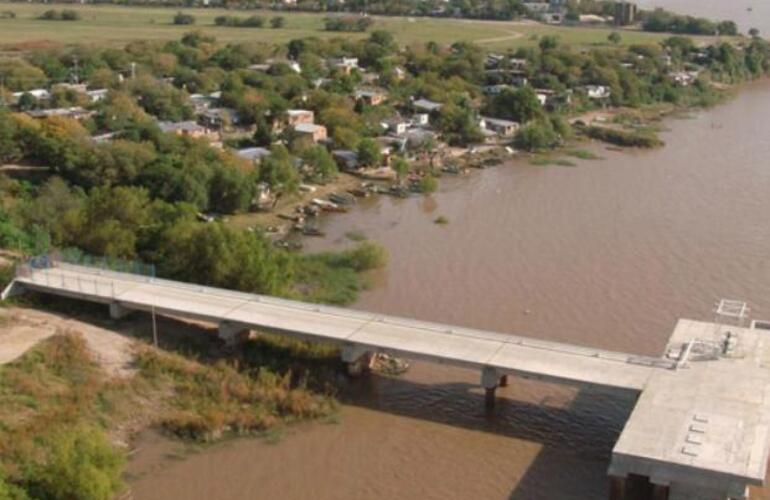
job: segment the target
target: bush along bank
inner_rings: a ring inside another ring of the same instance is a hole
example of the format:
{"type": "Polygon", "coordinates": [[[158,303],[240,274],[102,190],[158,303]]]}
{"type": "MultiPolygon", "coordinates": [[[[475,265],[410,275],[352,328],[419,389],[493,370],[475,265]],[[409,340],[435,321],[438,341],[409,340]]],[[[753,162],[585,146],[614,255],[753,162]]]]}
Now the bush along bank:
{"type": "MultiPolygon", "coordinates": [[[[291,423],[332,415],[337,407],[331,397],[305,390],[303,381],[292,381],[292,374],[281,365],[264,366],[254,352],[264,351],[264,347],[254,346],[248,363],[241,365],[222,361],[209,365],[178,355],[140,346],[135,354],[135,373],[127,378],[113,379],[99,366],[82,338],[76,332],[63,332],[45,341],[16,361],[0,368],[0,498],[12,500],[76,498],[80,500],[109,500],[126,490],[122,475],[127,449],[113,443],[116,434],[132,427],[159,426],[177,437],[198,442],[207,442],[233,435],[263,435],[291,423]]],[[[327,359],[336,354],[333,350],[312,349],[284,342],[281,346],[300,356],[311,351],[315,359],[327,359]]]]}

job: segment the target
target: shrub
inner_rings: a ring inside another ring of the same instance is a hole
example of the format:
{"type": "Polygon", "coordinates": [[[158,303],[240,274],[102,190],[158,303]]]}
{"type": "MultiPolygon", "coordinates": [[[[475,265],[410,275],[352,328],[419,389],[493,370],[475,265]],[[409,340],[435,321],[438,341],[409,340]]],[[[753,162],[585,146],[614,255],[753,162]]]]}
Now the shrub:
{"type": "Polygon", "coordinates": [[[242,18],[231,16],[219,16],[215,18],[215,23],[217,26],[232,27],[250,27],[261,28],[264,24],[264,20],[261,16],[253,15],[247,18],[242,18]]]}
{"type": "Polygon", "coordinates": [[[372,26],[374,22],[370,17],[361,16],[361,17],[348,16],[346,17],[327,17],[324,21],[325,29],[329,31],[356,32],[364,32],[372,26]]]}
{"type": "Polygon", "coordinates": [[[46,11],[38,17],[38,19],[45,20],[75,21],[80,19],[80,14],[73,10],[69,9],[59,10],[52,9],[46,11]]]}
{"type": "Polygon", "coordinates": [[[124,487],[121,478],[124,461],[122,456],[109,442],[101,430],[90,426],[78,425],[73,428],[68,427],[58,430],[49,440],[48,448],[49,452],[47,462],[30,478],[36,489],[43,490],[48,498],[76,498],[80,500],[109,500],[124,487]]]}
{"type": "Polygon", "coordinates": [[[438,182],[436,178],[432,175],[428,174],[421,178],[418,184],[418,188],[420,192],[425,194],[435,192],[438,187],[438,182]]]}
{"type": "Polygon", "coordinates": [[[178,12],[173,19],[173,24],[178,25],[192,25],[196,23],[196,19],[193,15],[182,13],[184,12],[178,12]]]}
{"type": "Polygon", "coordinates": [[[271,28],[276,29],[283,28],[285,25],[286,21],[284,17],[280,16],[275,16],[277,17],[273,17],[270,21],[271,28]]]}
{"type": "Polygon", "coordinates": [[[584,132],[588,137],[620,146],[629,147],[652,148],[662,146],[664,143],[654,133],[647,131],[625,131],[613,128],[594,126],[584,128],[584,132]]]}

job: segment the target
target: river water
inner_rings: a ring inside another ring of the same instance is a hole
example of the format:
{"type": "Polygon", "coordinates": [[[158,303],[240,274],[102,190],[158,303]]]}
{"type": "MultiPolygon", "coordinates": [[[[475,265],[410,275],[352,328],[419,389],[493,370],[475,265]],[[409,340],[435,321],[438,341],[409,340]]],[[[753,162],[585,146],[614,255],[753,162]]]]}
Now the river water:
{"type": "MultiPolygon", "coordinates": [[[[729,103],[687,118],[667,120],[666,146],[660,150],[616,153],[598,145],[591,146],[604,160],[579,161],[576,167],[541,167],[522,162],[475,172],[468,178],[445,179],[436,195],[399,200],[385,197],[363,204],[351,213],[325,218],[326,240],[315,242],[321,248],[348,246],[345,232],[358,229],[390,250],[390,264],[373,278],[377,286],[363,294],[356,308],[649,355],[659,355],[678,317],[710,320],[713,303],[721,297],[747,299],[755,317],[770,317],[770,88],[767,82],[747,87],[729,103]],[[447,226],[432,223],[439,214],[449,218],[447,226]]],[[[492,415],[484,413],[478,373],[419,362],[404,376],[394,379],[375,377],[355,382],[342,408],[339,424],[308,424],[294,429],[275,445],[256,440],[237,440],[179,460],[163,460],[170,444],[150,435],[130,465],[135,499],[353,499],[376,498],[556,500],[606,498],[606,472],[612,447],[634,402],[630,396],[513,379],[510,387],[498,391],[500,402],[492,415]]],[[[770,498],[770,492],[757,491],[757,498],[770,498]]]]}
{"type": "Polygon", "coordinates": [[[681,14],[695,15],[717,20],[734,20],[742,31],[746,34],[750,28],[757,28],[767,37],[770,33],[770,3],[766,0],[638,0],[639,5],[644,8],[662,7],[681,14]]]}

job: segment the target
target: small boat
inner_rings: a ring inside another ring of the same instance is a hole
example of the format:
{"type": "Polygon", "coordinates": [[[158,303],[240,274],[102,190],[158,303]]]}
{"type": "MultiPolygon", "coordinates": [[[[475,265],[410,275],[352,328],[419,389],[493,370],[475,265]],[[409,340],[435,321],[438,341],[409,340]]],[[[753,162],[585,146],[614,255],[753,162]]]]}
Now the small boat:
{"type": "Polygon", "coordinates": [[[306,236],[323,237],[325,236],[325,233],[316,227],[312,226],[304,226],[302,229],[302,234],[306,236]]]}
{"type": "Polygon", "coordinates": [[[285,214],[281,213],[283,214],[278,214],[278,217],[287,220],[298,222],[303,219],[302,215],[300,214],[285,214]]]}
{"type": "Polygon", "coordinates": [[[341,194],[333,193],[329,195],[329,200],[339,205],[349,205],[355,203],[355,197],[345,195],[341,194]]]}
{"type": "Polygon", "coordinates": [[[319,207],[321,210],[329,212],[346,212],[347,210],[346,208],[329,201],[317,198],[314,198],[311,203],[319,207]]]}
{"type": "Polygon", "coordinates": [[[348,190],[348,193],[352,194],[354,196],[361,198],[366,198],[370,196],[371,196],[372,192],[370,190],[362,188],[354,188],[356,189],[352,189],[348,190]]]}
{"type": "Polygon", "coordinates": [[[405,198],[409,196],[409,190],[403,186],[397,185],[392,185],[387,192],[391,195],[402,198],[405,198]]]}

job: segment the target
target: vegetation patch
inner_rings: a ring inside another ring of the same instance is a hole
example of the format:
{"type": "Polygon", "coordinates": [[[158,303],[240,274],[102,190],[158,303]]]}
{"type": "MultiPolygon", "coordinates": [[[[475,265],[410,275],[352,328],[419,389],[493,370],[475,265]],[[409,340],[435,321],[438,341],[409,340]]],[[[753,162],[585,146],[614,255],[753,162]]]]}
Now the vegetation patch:
{"type": "Polygon", "coordinates": [[[238,364],[222,361],[209,365],[148,347],[139,347],[136,356],[136,374],[127,379],[111,379],[95,361],[82,338],[73,332],[62,332],[43,342],[16,361],[0,369],[0,498],[19,500],[29,498],[52,499],[106,500],[114,497],[125,488],[121,479],[126,450],[113,444],[108,437],[117,429],[157,425],[178,437],[197,442],[208,442],[225,436],[246,434],[273,435],[284,425],[301,420],[332,417],[336,408],[333,398],[307,390],[304,380],[293,376],[294,369],[283,364],[288,358],[332,365],[335,349],[272,338],[256,341],[245,351],[244,362],[238,364]]]}
{"type": "Polygon", "coordinates": [[[336,253],[328,252],[299,256],[296,268],[296,276],[298,284],[295,288],[295,293],[308,301],[336,304],[347,304],[355,300],[359,292],[368,287],[368,282],[360,273],[385,266],[387,262],[387,255],[383,247],[370,242],[364,242],[353,249],[336,253]]]}
{"type": "Polygon", "coordinates": [[[639,130],[629,131],[606,127],[594,126],[590,126],[583,129],[583,133],[588,137],[619,146],[626,147],[651,148],[662,147],[664,143],[653,131],[645,130],[639,130]]]}
{"type": "Polygon", "coordinates": [[[586,150],[582,149],[572,149],[566,151],[566,154],[572,157],[577,158],[583,160],[600,160],[604,158],[591,151],[586,150]]]}

